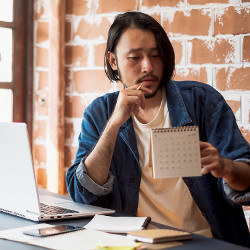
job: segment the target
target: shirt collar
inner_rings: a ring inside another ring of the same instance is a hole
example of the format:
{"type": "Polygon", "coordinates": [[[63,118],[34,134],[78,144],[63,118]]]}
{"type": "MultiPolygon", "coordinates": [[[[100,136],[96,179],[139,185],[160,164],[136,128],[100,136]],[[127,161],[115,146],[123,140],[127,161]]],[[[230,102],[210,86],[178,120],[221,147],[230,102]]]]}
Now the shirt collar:
{"type": "Polygon", "coordinates": [[[171,123],[173,127],[175,127],[182,126],[193,122],[189,115],[186,108],[184,103],[180,92],[175,82],[173,81],[171,81],[167,84],[166,89],[167,103],[170,117],[171,123]]]}

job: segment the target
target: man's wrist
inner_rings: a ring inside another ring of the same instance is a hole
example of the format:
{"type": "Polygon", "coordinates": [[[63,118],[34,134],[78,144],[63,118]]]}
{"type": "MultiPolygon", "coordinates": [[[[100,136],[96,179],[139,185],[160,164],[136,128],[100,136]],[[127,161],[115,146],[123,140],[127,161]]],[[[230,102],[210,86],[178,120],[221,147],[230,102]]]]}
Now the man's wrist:
{"type": "Polygon", "coordinates": [[[223,170],[224,168],[224,172],[222,176],[222,177],[227,183],[231,183],[233,182],[235,178],[234,173],[234,161],[230,159],[224,158],[222,156],[222,159],[223,163],[222,163],[224,167],[223,170]]]}
{"type": "Polygon", "coordinates": [[[114,132],[118,132],[122,124],[116,119],[115,119],[113,115],[112,115],[109,120],[106,126],[107,129],[110,129],[114,134],[114,132]]]}

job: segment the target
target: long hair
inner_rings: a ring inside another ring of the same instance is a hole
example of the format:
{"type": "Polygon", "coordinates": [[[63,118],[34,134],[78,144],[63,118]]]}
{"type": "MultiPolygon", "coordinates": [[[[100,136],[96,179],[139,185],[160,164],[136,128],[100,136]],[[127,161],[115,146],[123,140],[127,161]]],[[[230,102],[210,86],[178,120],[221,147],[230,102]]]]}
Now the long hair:
{"type": "Polygon", "coordinates": [[[164,68],[163,77],[161,82],[161,86],[167,84],[172,78],[175,67],[175,56],[173,48],[171,43],[165,31],[159,23],[155,19],[148,15],[144,13],[133,11],[117,15],[114,21],[109,30],[108,35],[107,44],[104,59],[104,64],[105,72],[108,78],[112,81],[117,81],[121,80],[119,76],[119,72],[117,70],[113,70],[110,65],[107,58],[107,54],[109,51],[116,54],[116,50],[118,42],[122,35],[128,28],[132,27],[137,28],[143,30],[148,30],[152,32],[155,36],[159,55],[164,64],[164,68]]]}

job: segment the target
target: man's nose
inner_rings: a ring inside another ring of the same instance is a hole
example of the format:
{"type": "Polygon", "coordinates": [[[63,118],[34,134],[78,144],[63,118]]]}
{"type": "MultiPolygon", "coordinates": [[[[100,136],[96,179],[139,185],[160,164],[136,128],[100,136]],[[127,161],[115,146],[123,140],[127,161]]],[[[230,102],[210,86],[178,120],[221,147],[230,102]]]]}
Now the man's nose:
{"type": "Polygon", "coordinates": [[[151,61],[150,58],[146,57],[142,60],[142,72],[145,73],[152,73],[153,69],[153,66],[151,61]]]}

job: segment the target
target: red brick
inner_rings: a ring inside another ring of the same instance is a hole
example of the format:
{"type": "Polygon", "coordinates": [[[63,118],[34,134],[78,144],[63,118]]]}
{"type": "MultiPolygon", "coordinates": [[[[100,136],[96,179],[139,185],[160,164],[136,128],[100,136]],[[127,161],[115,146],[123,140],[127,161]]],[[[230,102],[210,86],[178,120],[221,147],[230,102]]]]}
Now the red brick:
{"type": "MultiPolygon", "coordinates": [[[[231,100],[227,100],[228,105],[229,105],[232,110],[234,114],[235,116],[236,114],[239,110],[241,106],[241,102],[239,101],[231,100]]],[[[237,120],[239,121],[238,118],[237,120]]]]}
{"type": "Polygon", "coordinates": [[[77,66],[82,67],[86,67],[87,65],[88,55],[89,57],[89,52],[88,47],[84,46],[66,46],[65,59],[66,65],[77,66]]]}
{"type": "Polygon", "coordinates": [[[142,0],[142,7],[153,7],[157,6],[164,7],[175,7],[179,4],[185,3],[184,2],[184,0],[142,0]]]}
{"type": "Polygon", "coordinates": [[[240,127],[241,132],[244,137],[249,144],[250,142],[250,129],[247,129],[243,127],[240,127]]]}
{"type": "MultiPolygon", "coordinates": [[[[69,144],[73,143],[74,133],[74,124],[72,123],[65,123],[65,142],[66,140],[68,145],[69,144]]],[[[82,112],[83,114],[83,111],[82,112]]]]}
{"type": "Polygon", "coordinates": [[[45,11],[43,6],[42,5],[40,9],[37,9],[36,7],[35,12],[35,20],[37,20],[41,19],[41,18],[43,15],[45,11]]]}
{"type": "Polygon", "coordinates": [[[100,37],[100,36],[104,37],[105,41],[107,38],[108,32],[110,25],[110,23],[107,18],[97,18],[99,19],[88,21],[87,21],[84,19],[81,20],[79,24],[78,28],[74,36],[77,35],[83,39],[96,39],[100,37]]]}
{"type": "Polygon", "coordinates": [[[36,43],[38,43],[46,41],[49,39],[49,23],[47,22],[38,22],[36,34],[36,43]]]}
{"type": "Polygon", "coordinates": [[[49,53],[47,48],[36,47],[36,67],[48,67],[48,57],[49,53]]]}
{"type": "Polygon", "coordinates": [[[37,111],[39,115],[48,115],[48,92],[45,90],[40,90],[42,91],[38,91],[40,92],[36,94],[36,98],[37,108],[36,113],[37,111]]]}
{"type": "Polygon", "coordinates": [[[250,36],[245,36],[243,39],[243,61],[246,62],[250,62],[250,36]]]}
{"type": "MultiPolygon", "coordinates": [[[[64,194],[63,195],[67,196],[71,197],[70,196],[67,189],[66,181],[64,183],[64,194]]],[[[66,180],[66,172],[67,173],[65,169],[64,176],[64,180],[66,180]]]]}
{"type": "Polygon", "coordinates": [[[242,0],[242,3],[249,2],[250,2],[250,0],[242,0]]]}
{"type": "Polygon", "coordinates": [[[116,12],[123,12],[133,10],[137,9],[136,8],[136,0],[99,0],[98,2],[98,6],[96,11],[98,14],[116,12]]]}
{"type": "Polygon", "coordinates": [[[48,81],[49,73],[50,72],[44,71],[39,71],[38,74],[39,74],[38,77],[39,78],[38,85],[38,90],[42,90],[48,87],[49,79],[48,81]]]}
{"type": "Polygon", "coordinates": [[[206,10],[197,9],[193,9],[185,15],[184,12],[180,11],[176,11],[174,15],[173,21],[170,22],[168,19],[163,21],[163,26],[165,29],[167,33],[179,34],[194,35],[208,35],[211,21],[210,13],[211,15],[211,10],[205,9],[206,10]],[[198,25],[201,24],[203,25],[198,25]]]}
{"type": "Polygon", "coordinates": [[[47,121],[41,120],[36,120],[36,121],[34,125],[34,140],[38,139],[41,140],[45,140],[47,135],[47,121]]]}
{"type": "Polygon", "coordinates": [[[47,176],[46,169],[42,168],[38,168],[37,170],[36,168],[36,178],[38,187],[43,188],[45,188],[46,190],[47,186],[47,176]]]}
{"type": "Polygon", "coordinates": [[[105,74],[104,70],[88,70],[84,71],[78,71],[74,72],[74,76],[73,77],[75,85],[75,89],[76,91],[81,93],[86,92],[109,92],[112,87],[111,83],[110,82],[105,74]]]}
{"type": "Polygon", "coordinates": [[[73,72],[72,72],[71,68],[65,67],[65,93],[70,94],[73,92],[74,92],[73,76],[73,72]]]}
{"type": "Polygon", "coordinates": [[[43,165],[45,165],[46,161],[46,146],[42,145],[36,145],[36,143],[33,147],[34,156],[34,160],[36,167],[43,165]]]}
{"type": "Polygon", "coordinates": [[[88,5],[88,1],[80,0],[69,0],[67,1],[66,2],[66,14],[80,15],[84,15],[88,13],[89,9],[87,5],[88,5]]]}
{"type": "Polygon", "coordinates": [[[223,14],[220,14],[221,10],[219,10],[219,14],[215,12],[214,33],[215,35],[220,34],[243,34],[250,33],[250,24],[249,26],[250,21],[249,8],[245,7],[234,7],[230,6],[232,7],[225,8],[223,14]]]}
{"type": "Polygon", "coordinates": [[[104,66],[104,58],[106,47],[106,43],[104,44],[99,44],[95,46],[94,59],[95,57],[95,66],[104,66]]]}
{"type": "Polygon", "coordinates": [[[203,5],[211,3],[227,3],[230,1],[228,0],[188,0],[188,4],[193,5],[203,5]]]}
{"type": "Polygon", "coordinates": [[[175,55],[175,64],[180,64],[183,56],[183,43],[179,41],[174,40],[176,41],[171,41],[172,45],[174,49],[175,55]]]}
{"type": "Polygon", "coordinates": [[[71,41],[72,39],[72,29],[71,22],[67,22],[66,20],[65,25],[65,41],[66,43],[71,41]]]}
{"type": "MultiPolygon", "coordinates": [[[[82,98],[79,96],[66,96],[65,99],[65,113],[66,117],[70,117],[70,118],[74,117],[75,118],[82,118],[82,117],[84,110],[86,107],[83,103],[82,98]]],[[[68,134],[67,135],[68,137],[68,134]]]]}
{"type": "Polygon", "coordinates": [[[249,85],[250,79],[250,67],[242,68],[226,67],[228,68],[220,68],[215,70],[215,74],[216,84],[217,88],[222,91],[233,90],[240,90],[245,91],[250,90],[250,83],[249,85]]]}
{"type": "Polygon", "coordinates": [[[214,64],[235,63],[237,63],[237,53],[239,53],[236,48],[237,48],[236,40],[232,39],[226,39],[206,40],[194,39],[189,42],[192,44],[192,49],[191,54],[190,63],[195,64],[213,63],[214,64]]]}
{"type": "Polygon", "coordinates": [[[73,163],[74,159],[76,155],[77,149],[77,147],[71,146],[65,146],[65,166],[66,166],[65,170],[69,168],[73,163]]]}
{"type": "Polygon", "coordinates": [[[207,73],[206,68],[202,67],[203,68],[194,69],[196,68],[189,68],[181,69],[177,68],[175,71],[174,78],[174,80],[180,81],[187,80],[192,80],[201,82],[206,83],[207,81],[207,73]]]}

